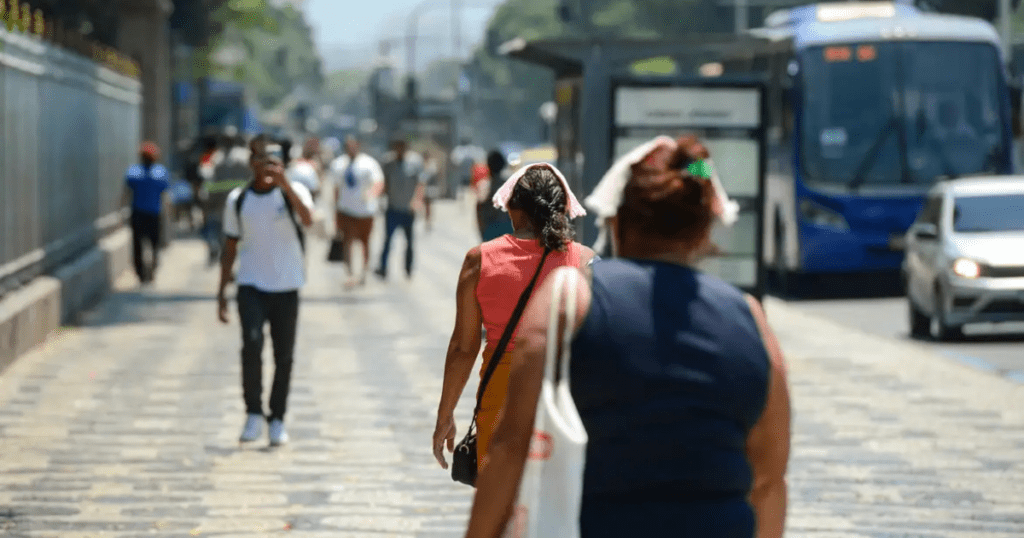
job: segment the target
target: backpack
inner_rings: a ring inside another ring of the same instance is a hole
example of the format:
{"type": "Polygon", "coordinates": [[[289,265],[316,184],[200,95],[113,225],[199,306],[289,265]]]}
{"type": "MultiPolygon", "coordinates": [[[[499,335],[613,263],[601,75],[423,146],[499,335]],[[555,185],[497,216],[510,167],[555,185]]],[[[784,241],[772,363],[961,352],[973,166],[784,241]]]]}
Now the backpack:
{"type": "MultiPolygon", "coordinates": [[[[288,197],[282,193],[282,196],[291,221],[295,227],[300,246],[303,252],[305,252],[305,235],[301,225],[296,218],[294,210],[288,197]]],[[[242,221],[241,214],[242,204],[247,194],[253,186],[251,182],[244,186],[242,191],[239,195],[235,202],[235,209],[239,230],[239,240],[241,240],[242,234],[242,221]]]]}

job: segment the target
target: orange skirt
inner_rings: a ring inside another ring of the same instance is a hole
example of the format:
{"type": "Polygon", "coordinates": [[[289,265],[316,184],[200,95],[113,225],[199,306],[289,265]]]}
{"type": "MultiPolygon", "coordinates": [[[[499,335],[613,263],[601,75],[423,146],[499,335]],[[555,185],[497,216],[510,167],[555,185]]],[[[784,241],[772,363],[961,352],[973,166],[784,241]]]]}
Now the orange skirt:
{"type": "MultiPolygon", "coordinates": [[[[499,421],[507,397],[511,360],[511,352],[506,352],[499,362],[489,382],[482,399],[479,413],[477,417],[477,447],[478,469],[482,469],[485,463],[490,441],[499,421]]],[[[486,348],[483,354],[483,364],[480,371],[481,380],[494,351],[486,348]]]]}

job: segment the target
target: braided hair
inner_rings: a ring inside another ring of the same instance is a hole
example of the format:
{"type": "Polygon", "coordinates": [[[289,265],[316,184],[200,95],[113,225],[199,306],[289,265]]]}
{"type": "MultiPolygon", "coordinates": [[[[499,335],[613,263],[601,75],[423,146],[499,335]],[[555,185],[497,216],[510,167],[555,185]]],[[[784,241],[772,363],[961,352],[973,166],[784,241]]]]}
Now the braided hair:
{"type": "Polygon", "coordinates": [[[560,181],[552,171],[545,167],[533,167],[526,171],[522,179],[516,184],[508,203],[508,208],[524,211],[535,231],[539,235],[542,246],[553,251],[565,251],[569,243],[573,240],[575,232],[566,214],[567,195],[560,181]]]}

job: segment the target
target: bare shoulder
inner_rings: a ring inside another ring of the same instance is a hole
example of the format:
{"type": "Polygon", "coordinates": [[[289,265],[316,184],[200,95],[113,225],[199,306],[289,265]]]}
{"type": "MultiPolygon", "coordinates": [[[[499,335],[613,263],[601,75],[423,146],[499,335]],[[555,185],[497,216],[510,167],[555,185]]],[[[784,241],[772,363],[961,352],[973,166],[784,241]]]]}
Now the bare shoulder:
{"type": "Polygon", "coordinates": [[[750,309],[751,313],[757,325],[763,341],[766,350],[773,367],[778,371],[784,372],[786,369],[786,362],[779,343],[775,335],[768,322],[767,317],[762,304],[759,300],[748,294],[744,294],[750,309]]]}
{"type": "Polygon", "coordinates": [[[580,267],[584,267],[590,264],[597,256],[594,250],[587,246],[577,242],[576,247],[579,254],[580,267]]]}
{"type": "Polygon", "coordinates": [[[471,267],[479,268],[482,260],[482,254],[480,246],[475,246],[468,251],[465,257],[463,268],[464,269],[471,267]]]}
{"type": "Polygon", "coordinates": [[[460,274],[460,282],[473,281],[478,280],[481,272],[482,257],[481,248],[477,246],[470,249],[466,254],[460,274]]]}

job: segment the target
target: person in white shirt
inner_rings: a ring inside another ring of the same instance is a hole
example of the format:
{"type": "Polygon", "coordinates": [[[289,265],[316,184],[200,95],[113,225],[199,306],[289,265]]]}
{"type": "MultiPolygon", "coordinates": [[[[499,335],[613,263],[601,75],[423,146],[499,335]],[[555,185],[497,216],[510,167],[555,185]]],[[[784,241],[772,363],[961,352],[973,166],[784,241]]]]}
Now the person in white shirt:
{"type": "Polygon", "coordinates": [[[346,287],[360,286],[365,285],[367,269],[369,265],[369,240],[373,226],[374,216],[378,209],[378,200],[384,189],[384,175],[381,167],[375,159],[360,151],[360,143],[355,137],[348,137],[345,142],[345,153],[332,163],[332,176],[335,184],[336,220],[336,227],[343,239],[344,257],[346,270],[349,277],[346,287]],[[362,244],[363,262],[359,277],[354,278],[351,260],[351,247],[356,240],[362,244]]]}
{"type": "Polygon", "coordinates": [[[319,156],[319,146],[318,141],[314,138],[307,140],[303,147],[301,157],[295,160],[290,163],[286,174],[289,180],[294,183],[300,183],[308,189],[315,201],[320,190],[320,164],[317,160],[319,156]]]}
{"type": "Polygon", "coordinates": [[[262,434],[264,421],[269,421],[269,439],[272,447],[287,442],[284,420],[290,383],[299,308],[299,291],[305,280],[303,228],[312,224],[312,197],[304,186],[287,180],[280,160],[270,156],[267,151],[267,139],[261,135],[250,144],[253,181],[230,192],[224,210],[225,243],[218,297],[218,316],[221,322],[228,323],[228,305],[225,293],[228,283],[235,279],[237,286],[237,303],[242,332],[242,384],[247,417],[240,442],[256,441],[262,434]],[[270,414],[264,418],[262,402],[262,357],[264,327],[268,322],[274,351],[275,371],[269,403],[270,414]],[[240,262],[237,277],[231,276],[236,258],[240,262]]]}

